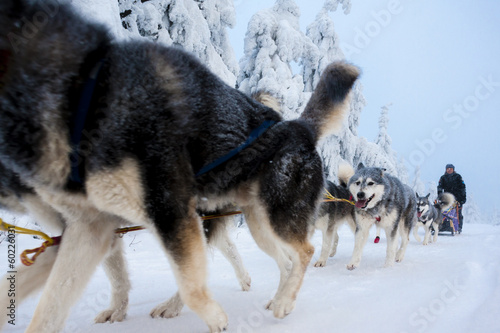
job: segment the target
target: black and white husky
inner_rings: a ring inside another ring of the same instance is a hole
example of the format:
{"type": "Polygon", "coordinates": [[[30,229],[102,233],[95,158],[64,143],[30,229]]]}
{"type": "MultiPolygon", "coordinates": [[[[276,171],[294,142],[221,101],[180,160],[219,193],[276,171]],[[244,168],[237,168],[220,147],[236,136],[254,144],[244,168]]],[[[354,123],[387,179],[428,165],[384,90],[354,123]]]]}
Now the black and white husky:
{"type": "MultiPolygon", "coordinates": [[[[18,215],[28,215],[41,226],[44,231],[56,235],[61,235],[66,227],[65,221],[61,214],[47,204],[35,193],[33,189],[24,184],[15,173],[5,168],[0,160],[0,208],[18,215]]],[[[98,323],[123,321],[126,317],[129,299],[128,297],[131,286],[123,252],[123,239],[117,235],[113,235],[112,245],[103,261],[104,270],[111,284],[111,303],[109,308],[97,314],[94,321],[98,323]]],[[[218,219],[204,221],[203,226],[208,245],[219,249],[231,264],[234,269],[242,290],[246,291],[250,289],[251,279],[243,264],[240,256],[228,233],[229,227],[232,223],[232,219],[228,217],[216,218],[218,219]]],[[[20,304],[30,295],[43,287],[50,274],[57,256],[58,244],[46,249],[44,253],[38,257],[36,262],[30,266],[21,265],[16,268],[16,303],[20,304]]],[[[184,303],[177,292],[171,299],[152,310],[150,316],[170,318],[179,315],[184,303]]],[[[10,302],[9,293],[3,291],[0,295],[0,308],[7,308],[10,302]]],[[[8,290],[10,282],[4,278],[0,284],[0,291],[8,290]]],[[[0,316],[0,330],[7,321],[8,316],[0,316]]],[[[215,215],[216,213],[203,212],[207,215],[215,215]]]]}
{"type": "Polygon", "coordinates": [[[436,242],[438,238],[439,228],[443,221],[442,213],[451,207],[455,203],[455,198],[452,194],[444,192],[439,195],[436,203],[432,204],[429,199],[430,193],[425,196],[420,196],[417,192],[417,213],[418,221],[413,231],[413,235],[418,242],[422,241],[418,234],[418,228],[422,226],[425,230],[425,234],[423,242],[423,245],[428,245],[429,242],[436,242]],[[431,240],[431,226],[435,232],[432,241],[431,240]]]}
{"type": "Polygon", "coordinates": [[[359,266],[363,250],[368,238],[370,228],[375,224],[384,229],[387,239],[387,251],[385,265],[392,266],[395,261],[399,262],[403,260],[409,240],[409,234],[416,221],[416,196],[409,186],[402,184],[400,180],[390,175],[383,168],[365,167],[361,163],[356,171],[349,181],[348,187],[356,203],[355,208],[355,220],[356,224],[355,243],[352,258],[347,267],[350,271],[359,266]],[[398,251],[397,235],[401,237],[401,245],[398,251]]]}
{"type": "Polygon", "coordinates": [[[27,332],[56,332],[61,330],[72,306],[83,291],[93,272],[112,246],[115,229],[123,223],[146,225],[159,239],[175,274],[180,297],[207,325],[212,333],[226,330],[228,322],[227,314],[213,298],[206,283],[206,243],[197,209],[212,211],[234,203],[243,211],[250,231],[260,248],[276,260],[281,274],[276,294],[267,306],[277,318],[283,318],[292,311],[314,248],[309,241],[324,191],[323,163],[315,147],[320,139],[339,130],[348,107],[348,97],[360,71],[348,63],[335,63],[327,66],[300,119],[286,121],[276,112],[224,83],[192,56],[181,50],[143,41],[113,42],[103,26],[84,21],[69,4],[55,1],[1,0],[0,5],[0,50],[11,54],[1,65],[8,69],[0,82],[0,158],[7,168],[20,176],[41,198],[64,218],[66,225],[57,256],[27,332]],[[35,30],[29,20],[38,20],[35,30]]]}

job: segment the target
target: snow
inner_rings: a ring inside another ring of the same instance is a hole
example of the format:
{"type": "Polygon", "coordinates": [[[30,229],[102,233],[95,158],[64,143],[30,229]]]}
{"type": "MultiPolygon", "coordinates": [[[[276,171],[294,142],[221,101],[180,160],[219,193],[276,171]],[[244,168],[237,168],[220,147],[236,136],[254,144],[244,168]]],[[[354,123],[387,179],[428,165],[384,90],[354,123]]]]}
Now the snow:
{"type": "MultiPolygon", "coordinates": [[[[231,266],[217,250],[209,250],[209,286],[216,300],[223,306],[229,317],[228,332],[264,332],[268,333],[321,332],[382,332],[393,333],[432,332],[480,332],[500,332],[500,321],[496,318],[500,312],[500,226],[465,223],[463,234],[453,237],[440,235],[438,242],[425,246],[411,238],[404,261],[389,268],[384,267],[386,244],[383,235],[379,244],[374,244],[375,228],[371,234],[360,267],[353,271],[345,269],[353,249],[354,237],[346,225],[339,230],[340,240],[336,256],[328,260],[325,268],[312,267],[320,255],[321,234],[318,230],[311,239],[316,251],[307,272],[293,312],[283,320],[274,318],[264,307],[276,290],[279,279],[278,269],[273,260],[258,249],[245,226],[232,229],[231,233],[252,279],[251,289],[247,292],[241,291],[231,266]]],[[[82,297],[73,308],[64,332],[90,332],[94,333],[117,332],[208,332],[207,326],[190,310],[185,307],[179,317],[171,319],[151,319],[148,312],[175,293],[176,287],[171,270],[154,237],[147,230],[125,235],[126,252],[132,284],[128,317],[121,323],[93,324],[93,317],[108,306],[110,287],[101,268],[97,270],[82,297]]],[[[18,307],[18,321],[15,327],[9,325],[4,332],[25,332],[39,298],[37,294],[18,307]]],[[[18,249],[40,246],[40,241],[27,236],[17,236],[18,249]]],[[[0,246],[1,256],[6,256],[6,245],[4,241],[0,246]]],[[[423,228],[418,231],[423,238],[423,228]]],[[[7,260],[2,257],[0,263],[7,260]]]]}
{"type": "MultiPolygon", "coordinates": [[[[227,312],[229,319],[228,332],[408,332],[500,332],[500,323],[496,318],[500,312],[500,227],[482,223],[500,224],[500,211],[496,209],[491,219],[483,217],[472,192],[464,209],[465,221],[464,234],[455,237],[441,236],[436,244],[424,246],[411,239],[404,262],[385,269],[385,238],[378,244],[368,241],[360,267],[352,272],[345,268],[352,253],[354,238],[347,226],[341,229],[337,254],[322,268],[312,267],[320,255],[321,235],[318,231],[311,239],[316,249],[293,312],[283,320],[276,319],[263,307],[276,291],[279,279],[278,268],[272,259],[259,250],[244,226],[233,230],[232,234],[252,279],[252,289],[248,292],[241,291],[230,264],[215,249],[209,252],[209,284],[215,298],[227,312]]],[[[301,32],[299,24],[300,9],[292,0],[279,0],[272,8],[255,13],[247,28],[244,58],[240,60],[239,88],[247,93],[266,88],[283,100],[286,118],[294,118],[309,96],[315,81],[327,62],[345,57],[338,45],[342,36],[337,36],[333,22],[327,15],[341,5],[345,14],[351,10],[351,0],[327,0],[306,33],[301,32]],[[293,70],[297,63],[306,70],[293,70]]],[[[73,2],[87,18],[107,24],[118,39],[147,38],[168,45],[181,46],[195,54],[227,83],[234,85],[238,71],[238,63],[229,41],[227,29],[235,25],[235,6],[228,0],[194,2],[189,0],[120,1],[81,0],[73,2]],[[120,20],[119,14],[131,9],[131,14],[120,20]]],[[[148,312],[174,294],[176,290],[173,274],[156,240],[146,230],[124,236],[132,286],[128,318],[123,323],[93,324],[93,317],[108,306],[110,287],[102,268],[98,269],[66,322],[65,332],[208,332],[207,326],[193,312],[185,308],[177,319],[151,319],[148,312]]],[[[392,163],[395,174],[405,181],[408,177],[396,155],[392,153],[387,125],[388,119],[387,110],[382,110],[380,133],[382,139],[377,144],[357,136],[361,113],[366,103],[360,82],[352,95],[351,111],[342,134],[327,140],[320,148],[331,179],[335,178],[339,157],[355,165],[361,160],[369,165],[392,163]]],[[[4,332],[24,332],[40,297],[38,293],[18,307],[16,327],[6,326],[4,332]]],[[[17,240],[18,250],[40,246],[41,241],[20,235],[17,240]]],[[[5,272],[7,248],[0,236],[0,269],[5,272]]],[[[429,183],[426,192],[435,191],[436,183],[429,183]]],[[[395,106],[395,114],[406,112],[395,106]]],[[[402,95],[399,90],[391,93],[402,95]]]]}

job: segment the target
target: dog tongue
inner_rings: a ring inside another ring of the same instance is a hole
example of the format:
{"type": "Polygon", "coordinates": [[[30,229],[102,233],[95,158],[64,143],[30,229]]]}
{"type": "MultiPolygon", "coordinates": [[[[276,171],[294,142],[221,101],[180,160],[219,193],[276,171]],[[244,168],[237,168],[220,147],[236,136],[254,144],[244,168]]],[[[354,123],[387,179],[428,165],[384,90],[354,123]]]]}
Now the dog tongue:
{"type": "Polygon", "coordinates": [[[355,205],[357,208],[361,208],[365,207],[367,200],[359,200],[357,201],[356,201],[355,205]]]}
{"type": "Polygon", "coordinates": [[[417,217],[419,217],[420,218],[422,214],[421,212],[417,212],[417,217]]]}

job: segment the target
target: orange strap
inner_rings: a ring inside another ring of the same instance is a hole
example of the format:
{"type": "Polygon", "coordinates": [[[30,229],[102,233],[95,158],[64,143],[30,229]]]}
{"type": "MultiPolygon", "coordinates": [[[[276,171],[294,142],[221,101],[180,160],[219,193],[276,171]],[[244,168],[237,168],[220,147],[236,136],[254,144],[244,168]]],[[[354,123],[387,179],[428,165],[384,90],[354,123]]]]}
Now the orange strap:
{"type": "Polygon", "coordinates": [[[21,260],[22,263],[26,266],[31,266],[35,261],[38,256],[45,251],[48,247],[56,245],[59,245],[61,240],[61,236],[56,236],[58,237],[52,237],[52,242],[48,241],[45,241],[40,247],[33,249],[29,249],[22,252],[20,256],[21,260]],[[34,254],[31,258],[27,256],[34,253],[34,254]]]}

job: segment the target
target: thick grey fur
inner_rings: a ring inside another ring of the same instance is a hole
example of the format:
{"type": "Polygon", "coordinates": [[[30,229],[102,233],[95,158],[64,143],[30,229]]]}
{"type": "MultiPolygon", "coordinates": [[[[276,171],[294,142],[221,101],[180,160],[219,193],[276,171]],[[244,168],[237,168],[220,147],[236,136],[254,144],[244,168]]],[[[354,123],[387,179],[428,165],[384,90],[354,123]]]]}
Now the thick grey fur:
{"type": "Polygon", "coordinates": [[[416,222],[416,197],[410,187],[404,184],[397,178],[387,173],[384,168],[368,167],[361,164],[349,181],[348,186],[354,199],[357,203],[355,210],[356,218],[356,225],[355,248],[348,269],[354,269],[359,265],[362,250],[366,242],[369,228],[375,223],[384,228],[388,243],[386,266],[391,266],[395,260],[399,262],[403,259],[409,239],[409,234],[416,222]],[[397,241],[396,236],[399,231],[401,238],[401,247],[396,254],[397,241]],[[372,199],[374,204],[368,207],[372,199]],[[376,193],[371,200],[372,193],[376,193]]]}

